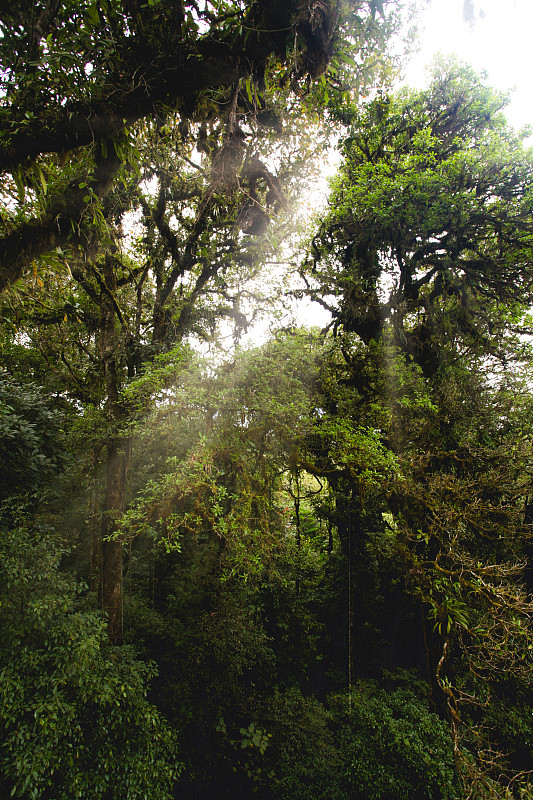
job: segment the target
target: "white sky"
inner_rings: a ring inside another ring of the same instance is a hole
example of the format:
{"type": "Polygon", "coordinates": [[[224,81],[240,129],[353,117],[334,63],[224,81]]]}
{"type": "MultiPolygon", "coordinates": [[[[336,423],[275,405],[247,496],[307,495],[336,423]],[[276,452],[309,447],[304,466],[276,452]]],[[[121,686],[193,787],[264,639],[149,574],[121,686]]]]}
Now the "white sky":
{"type": "Polygon", "coordinates": [[[488,84],[499,89],[514,89],[511,103],[506,112],[509,122],[516,127],[533,123],[533,0],[475,0],[476,14],[476,24],[471,28],[463,21],[463,0],[432,0],[429,8],[424,12],[420,28],[421,50],[406,70],[405,82],[415,88],[422,88],[428,83],[424,67],[431,62],[433,55],[439,52],[446,54],[455,53],[478,71],[485,70],[488,75],[488,84]]]}

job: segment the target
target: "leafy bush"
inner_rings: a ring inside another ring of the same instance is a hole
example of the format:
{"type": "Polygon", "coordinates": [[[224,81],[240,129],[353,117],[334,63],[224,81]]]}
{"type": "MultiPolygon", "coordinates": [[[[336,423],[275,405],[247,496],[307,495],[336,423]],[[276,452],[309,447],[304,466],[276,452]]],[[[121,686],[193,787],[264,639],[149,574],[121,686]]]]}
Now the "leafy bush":
{"type": "Polygon", "coordinates": [[[302,695],[298,689],[292,688],[285,691],[276,691],[266,702],[260,718],[260,724],[269,734],[269,745],[264,754],[264,771],[269,777],[269,784],[276,799],[283,800],[306,800],[310,797],[320,800],[345,800],[346,796],[342,773],[342,756],[335,736],[331,728],[331,713],[315,698],[302,695]]]}
{"type": "Polygon", "coordinates": [[[0,369],[0,498],[16,491],[25,491],[48,480],[59,467],[63,458],[61,425],[64,419],[59,412],[51,408],[48,398],[33,384],[23,386],[15,381],[5,372],[0,369]]]}
{"type": "Polygon", "coordinates": [[[422,684],[403,675],[400,684],[388,691],[372,681],[359,683],[353,692],[350,706],[348,697],[336,698],[335,703],[341,724],[341,742],[350,796],[355,800],[452,800],[463,797],[454,763],[453,745],[447,724],[428,708],[422,684]]]}
{"type": "Polygon", "coordinates": [[[146,684],[154,672],[153,667],[135,659],[132,649],[108,647],[105,622],[100,613],[81,608],[80,591],[73,579],[57,570],[63,551],[47,536],[39,539],[28,527],[0,534],[0,717],[0,782],[7,797],[14,796],[20,800],[73,800],[77,798],[128,800],[156,797],[160,800],[169,799],[174,777],[179,771],[174,740],[165,722],[146,699],[146,684]]]}

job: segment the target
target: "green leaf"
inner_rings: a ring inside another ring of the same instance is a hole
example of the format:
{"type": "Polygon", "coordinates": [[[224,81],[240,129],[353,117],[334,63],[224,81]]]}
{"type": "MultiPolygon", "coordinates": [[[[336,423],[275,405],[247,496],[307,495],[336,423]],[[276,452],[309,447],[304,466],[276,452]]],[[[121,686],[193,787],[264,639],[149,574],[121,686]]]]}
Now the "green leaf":
{"type": "Polygon", "coordinates": [[[84,22],[87,27],[92,28],[98,27],[101,23],[97,3],[93,3],[86,9],[84,17],[84,22]]]}
{"type": "Polygon", "coordinates": [[[47,185],[45,177],[42,169],[39,164],[38,167],[38,174],[43,192],[44,195],[48,194],[47,193],[47,185]]]}
{"type": "Polygon", "coordinates": [[[12,174],[17,190],[19,202],[23,205],[25,198],[25,186],[23,178],[23,173],[21,168],[17,168],[12,174]]]}

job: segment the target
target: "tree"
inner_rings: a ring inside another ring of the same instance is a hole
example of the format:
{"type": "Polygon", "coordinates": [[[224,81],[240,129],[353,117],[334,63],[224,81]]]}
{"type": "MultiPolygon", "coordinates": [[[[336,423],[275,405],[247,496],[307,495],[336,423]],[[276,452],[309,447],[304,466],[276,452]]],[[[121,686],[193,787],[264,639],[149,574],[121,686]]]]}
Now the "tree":
{"type": "MultiPolygon", "coordinates": [[[[407,627],[408,614],[414,615],[409,630],[422,670],[425,660],[436,706],[449,717],[463,773],[471,791],[499,797],[495,778],[514,775],[497,733],[488,729],[497,714],[503,689],[498,677],[505,670],[517,698],[528,695],[528,620],[532,610],[525,581],[530,533],[527,505],[531,489],[530,456],[522,437],[529,420],[528,399],[516,414],[509,402],[524,393],[521,373],[530,374],[530,352],[520,336],[531,331],[527,311],[532,299],[533,241],[530,221],[533,178],[531,155],[500,114],[505,98],[489,90],[471,70],[453,63],[438,66],[429,91],[379,97],[358,115],[344,144],[345,162],[332,192],[331,209],[314,237],[304,276],[307,292],[331,310],[338,341],[322,385],[331,421],[314,441],[312,460],[327,476],[338,497],[335,520],[348,562],[350,596],[361,602],[357,566],[376,549],[376,536],[384,554],[392,541],[403,568],[404,593],[422,601],[422,626],[412,603],[398,611],[397,624],[407,627]],[[475,763],[460,749],[463,745],[477,754],[475,763]]],[[[359,631],[355,606],[350,602],[349,682],[358,674],[357,651],[350,655],[359,631]]]]}
{"type": "MultiPolygon", "coordinates": [[[[327,800],[361,792],[361,773],[395,799],[411,789],[418,796],[459,797],[451,735],[429,704],[421,683],[412,680],[391,699],[390,680],[382,690],[360,678],[374,665],[361,636],[356,641],[358,683],[353,682],[355,711],[349,709],[343,678],[333,674],[346,663],[338,658],[339,619],[344,617],[345,594],[335,572],[340,559],[336,543],[330,550],[325,524],[328,481],[337,500],[335,521],[346,544],[340,482],[365,490],[364,502],[374,516],[393,462],[373,434],[349,418],[348,402],[337,419],[325,409],[326,362],[330,360],[330,399],[334,396],[332,344],[310,333],[289,332],[260,348],[236,355],[216,372],[195,367],[176,376],[157,412],[158,427],[146,426],[133,473],[141,491],[121,522],[136,568],[136,595],[128,616],[135,640],[148,641],[160,655],[165,682],[159,690],[172,709],[192,761],[190,795],[201,780],[227,784],[230,795],[253,786],[269,788],[277,798],[308,795],[310,789],[327,800]],[[320,699],[334,693],[334,708],[326,709],[320,699]],[[328,439],[319,461],[316,441],[328,439]],[[221,743],[210,740],[216,724],[221,743]],[[309,498],[317,498],[316,517],[309,498]],[[148,579],[147,561],[153,560],[148,579]]],[[[361,572],[374,569],[364,541],[352,562],[359,568],[354,596],[361,625],[377,635],[369,610],[387,598],[384,617],[395,614],[383,575],[377,595],[362,602],[361,572]]],[[[375,528],[372,536],[377,543],[381,531],[375,528]]],[[[388,564],[382,555],[378,569],[388,564]]]]}
{"type": "Polygon", "coordinates": [[[66,455],[63,434],[64,416],[50,402],[35,385],[21,385],[4,372],[0,373],[0,503],[15,495],[32,496],[34,503],[39,490],[58,470],[66,455]]]}
{"type": "MultiPolygon", "coordinates": [[[[129,428],[148,408],[164,384],[150,378],[150,367],[157,355],[173,349],[176,356],[186,335],[211,336],[222,318],[230,317],[239,332],[246,324],[242,298],[245,281],[257,271],[260,257],[277,246],[274,236],[264,241],[249,228],[253,211],[268,221],[264,207],[285,205],[285,192],[295,174],[285,161],[282,147],[277,148],[283,182],[268,169],[255,151],[247,155],[244,143],[233,156],[226,175],[229,142],[219,144],[216,133],[210,138],[214,151],[212,167],[189,166],[192,144],[185,144],[175,126],[168,123],[164,132],[159,125],[148,127],[139,137],[142,170],[135,180],[108,195],[119,217],[125,201],[140,208],[140,234],[131,249],[121,246],[120,226],[107,223],[109,250],[84,261],[74,254],[68,273],[53,271],[34,281],[31,292],[21,285],[4,297],[5,318],[10,319],[18,337],[25,337],[26,347],[7,345],[4,352],[5,365],[15,370],[22,354],[39,366],[42,380],[52,389],[67,394],[71,402],[100,409],[102,441],[92,446],[93,473],[105,448],[107,473],[101,529],[101,545],[94,544],[93,553],[100,554],[100,589],[102,605],[108,612],[111,637],[117,642],[121,640],[122,576],[122,542],[112,536],[118,518],[125,508],[127,480],[131,450],[129,428]],[[169,157],[169,145],[174,141],[182,147],[181,159],[169,157]],[[146,186],[147,180],[156,178],[155,192],[146,186]],[[42,360],[50,368],[43,370],[42,360]]],[[[234,110],[224,130],[236,125],[234,110]]]]}
{"type": "Polygon", "coordinates": [[[84,606],[85,588],[58,568],[65,551],[51,531],[27,520],[10,530],[0,523],[0,566],[2,611],[0,661],[0,727],[2,742],[0,770],[4,792],[20,798],[43,798],[108,797],[110,792],[123,800],[134,800],[154,791],[162,798],[171,798],[173,784],[181,769],[174,735],[156,709],[146,699],[147,682],[154,674],[153,666],[136,659],[130,648],[114,653],[108,645],[105,621],[99,613],[84,606]]]}
{"type": "MultiPolygon", "coordinates": [[[[32,308],[28,319],[48,328],[72,321],[75,332],[74,361],[62,356],[71,393],[80,401],[97,405],[105,399],[107,420],[106,485],[102,521],[102,602],[108,613],[112,640],[121,641],[122,554],[120,541],[112,536],[117,519],[125,508],[130,445],[126,433],[131,411],[122,395],[125,382],[139,374],[158,351],[171,347],[203,324],[199,304],[211,292],[223,300],[209,309],[212,328],[218,311],[242,322],[239,293],[230,291],[222,272],[254,268],[256,262],[249,240],[264,233],[270,217],[286,204],[281,180],[251,146],[257,130],[282,130],[277,95],[297,97],[320,78],[326,86],[326,71],[337,50],[346,46],[351,30],[357,31],[354,49],[360,56],[362,75],[369,79],[370,48],[375,45],[374,61],[379,59],[396,16],[363,1],[342,8],[339,4],[177,4],[165,1],[142,3],[126,1],[123,5],[45,3],[31,10],[22,4],[5,15],[1,50],[4,58],[5,92],[2,112],[4,145],[0,165],[12,174],[6,188],[0,288],[13,287],[7,303],[13,307],[20,297],[15,282],[34,264],[33,282],[42,290],[39,309],[32,308]],[[126,213],[140,208],[145,237],[136,254],[119,247],[126,213]],[[157,196],[151,199],[146,181],[158,179],[157,196]],[[69,262],[67,277],[62,271],[66,256],[69,262]],[[200,166],[192,159],[206,155],[200,166]]],[[[55,336],[37,345],[52,359],[55,336]]],[[[342,94],[338,75],[332,91],[342,94]]]]}
{"type": "Polygon", "coordinates": [[[0,601],[2,609],[0,628],[0,740],[0,777],[6,794],[23,798],[107,797],[111,791],[116,797],[133,800],[153,790],[168,798],[181,768],[174,735],[146,696],[149,681],[155,674],[154,666],[137,659],[131,648],[114,653],[109,645],[104,616],[88,602],[87,586],[62,568],[70,553],[61,534],[55,527],[68,502],[72,505],[73,483],[62,475],[69,462],[69,442],[64,433],[73,419],[59,403],[32,384],[18,383],[3,372],[0,376],[0,422],[2,429],[2,466],[0,474],[0,601]]]}
{"type": "Polygon", "coordinates": [[[70,243],[86,246],[94,239],[90,231],[94,210],[105,218],[111,213],[105,198],[136,157],[128,141],[136,123],[145,118],[164,120],[177,114],[184,134],[192,127],[201,147],[207,125],[221,117],[235,95],[240,111],[254,116],[261,125],[278,129],[281,123],[271,104],[272,89],[290,83],[296,91],[324,73],[339,43],[354,28],[358,33],[359,49],[372,45],[381,53],[390,21],[369,11],[374,4],[360,1],[343,7],[337,3],[260,3],[236,2],[176,3],[169,0],[77,3],[46,0],[36,6],[20,1],[3,10],[0,55],[3,85],[0,125],[0,168],[7,176],[0,252],[2,265],[0,291],[25,274],[33,260],[70,243]]]}
{"type": "Polygon", "coordinates": [[[429,371],[430,352],[422,352],[434,317],[449,298],[455,298],[457,335],[474,335],[476,326],[491,332],[492,303],[527,304],[532,296],[530,209],[533,164],[518,135],[509,129],[502,114],[506,98],[486,87],[467,66],[441,64],[429,90],[416,95],[406,92],[395,98],[383,95],[354,116],[352,130],[344,141],[345,162],[334,190],[331,211],[313,240],[309,274],[311,282],[316,275],[320,289],[308,288],[311,295],[339,297],[339,303],[329,305],[336,326],[359,335],[365,343],[380,338],[386,320],[392,320],[398,345],[410,338],[411,349],[419,351],[415,359],[429,371]],[[412,325],[413,315],[422,317],[418,326],[412,325]]]}

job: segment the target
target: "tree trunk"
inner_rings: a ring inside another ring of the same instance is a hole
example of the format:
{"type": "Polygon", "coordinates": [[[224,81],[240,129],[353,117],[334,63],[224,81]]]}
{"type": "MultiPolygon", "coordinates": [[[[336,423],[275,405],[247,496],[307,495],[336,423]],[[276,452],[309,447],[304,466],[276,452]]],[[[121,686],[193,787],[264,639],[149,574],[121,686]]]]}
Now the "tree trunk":
{"type": "Polygon", "coordinates": [[[360,502],[354,495],[353,490],[349,490],[346,494],[339,494],[336,499],[336,512],[337,526],[342,554],[346,557],[347,576],[346,599],[346,629],[347,679],[349,692],[353,687],[357,673],[357,645],[355,632],[356,626],[356,559],[361,546],[362,531],[360,502]]]}
{"type": "Polygon", "coordinates": [[[101,595],[101,563],[102,559],[101,546],[101,529],[99,509],[100,498],[99,493],[98,470],[98,458],[96,454],[93,454],[93,473],[92,484],[90,488],[89,503],[90,548],[90,578],[89,583],[91,591],[97,592],[101,595]]]}
{"type": "Polygon", "coordinates": [[[111,643],[121,644],[123,637],[123,574],[122,539],[114,537],[118,520],[125,508],[126,489],[131,447],[131,438],[120,434],[125,412],[120,400],[117,360],[118,351],[115,324],[116,315],[114,301],[116,285],[111,256],[107,255],[104,264],[104,277],[105,283],[101,297],[102,320],[101,325],[101,356],[106,381],[108,414],[111,431],[107,446],[106,485],[101,524],[102,552],[102,566],[100,586],[100,602],[108,617],[108,630],[111,643]]]}
{"type": "Polygon", "coordinates": [[[101,603],[108,616],[108,630],[111,643],[121,645],[123,637],[123,573],[122,542],[121,538],[112,538],[115,533],[117,520],[124,510],[127,478],[130,456],[131,442],[129,438],[115,438],[108,443],[107,460],[106,491],[103,509],[101,530],[102,536],[102,562],[101,603]]]}
{"type": "Polygon", "coordinates": [[[355,633],[356,617],[355,597],[356,591],[356,581],[355,577],[356,569],[356,554],[360,544],[361,530],[359,509],[353,509],[350,503],[348,514],[348,550],[347,554],[348,566],[348,585],[347,587],[348,601],[348,679],[349,691],[352,691],[355,681],[357,658],[357,645],[355,633]]]}

